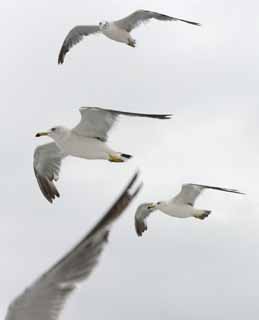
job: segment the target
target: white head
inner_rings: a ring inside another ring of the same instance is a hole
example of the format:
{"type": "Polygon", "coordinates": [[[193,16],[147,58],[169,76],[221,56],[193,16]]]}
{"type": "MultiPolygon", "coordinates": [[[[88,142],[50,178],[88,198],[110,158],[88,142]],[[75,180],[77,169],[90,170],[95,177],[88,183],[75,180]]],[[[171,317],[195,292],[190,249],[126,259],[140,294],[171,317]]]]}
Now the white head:
{"type": "Polygon", "coordinates": [[[70,131],[69,129],[62,126],[57,126],[53,127],[45,132],[40,132],[35,135],[36,137],[47,136],[51,137],[54,141],[58,142],[63,140],[67,138],[67,137],[70,133],[70,131]]]}
{"type": "Polygon", "coordinates": [[[165,201],[160,201],[156,203],[151,203],[148,207],[148,209],[152,209],[155,210],[163,208],[166,204],[167,206],[167,202],[165,201]]]}
{"type": "Polygon", "coordinates": [[[100,30],[103,30],[108,28],[109,26],[109,22],[107,21],[103,21],[99,23],[99,26],[100,30]]]}

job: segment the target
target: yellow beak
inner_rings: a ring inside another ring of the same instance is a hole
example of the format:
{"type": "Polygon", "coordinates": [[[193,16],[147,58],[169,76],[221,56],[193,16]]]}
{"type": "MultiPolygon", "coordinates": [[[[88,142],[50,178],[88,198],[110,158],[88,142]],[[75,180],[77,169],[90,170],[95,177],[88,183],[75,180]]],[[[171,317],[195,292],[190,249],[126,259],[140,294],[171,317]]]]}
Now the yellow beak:
{"type": "Polygon", "coordinates": [[[40,132],[36,134],[35,137],[48,136],[49,133],[47,132],[40,132]]]}
{"type": "Polygon", "coordinates": [[[150,209],[154,209],[156,207],[156,203],[150,203],[147,208],[150,209]]]}

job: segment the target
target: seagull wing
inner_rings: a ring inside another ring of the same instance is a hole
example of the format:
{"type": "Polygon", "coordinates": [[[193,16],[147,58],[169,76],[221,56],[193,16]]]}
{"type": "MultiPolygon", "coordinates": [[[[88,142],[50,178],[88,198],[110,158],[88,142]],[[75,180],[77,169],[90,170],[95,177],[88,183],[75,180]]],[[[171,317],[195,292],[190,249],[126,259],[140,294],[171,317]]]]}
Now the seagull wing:
{"type": "Polygon", "coordinates": [[[58,190],[57,190],[53,181],[57,181],[59,177],[60,168],[61,166],[61,162],[64,157],[64,155],[58,147],[55,142],[52,142],[39,146],[35,149],[34,156],[33,164],[35,175],[37,179],[40,188],[43,194],[48,201],[52,203],[56,196],[58,197],[60,196],[58,190]]]}
{"type": "Polygon", "coordinates": [[[100,30],[98,26],[96,25],[90,25],[88,26],[77,26],[72,29],[68,34],[65,39],[63,43],[59,54],[58,61],[59,64],[63,64],[65,57],[66,54],[71,48],[82,40],[84,36],[89,36],[87,35],[98,33],[100,30]]]}
{"type": "Polygon", "coordinates": [[[109,109],[105,109],[94,107],[81,107],[79,110],[81,114],[81,120],[79,124],[72,130],[81,135],[93,138],[97,138],[103,141],[106,141],[108,137],[108,133],[114,124],[119,115],[141,117],[145,117],[159,119],[170,119],[171,115],[169,114],[162,115],[160,114],[151,114],[133,113],[113,110],[109,109]]]}
{"type": "Polygon", "coordinates": [[[87,279],[97,264],[102,251],[106,243],[111,225],[122,213],[136,196],[140,189],[141,185],[135,188],[135,192],[131,191],[137,178],[137,173],[127,186],[118,199],[91,231],[66,255],[20,295],[14,301],[9,307],[5,320],[54,320],[58,319],[61,312],[67,299],[80,282],[87,279]]]}
{"type": "Polygon", "coordinates": [[[143,232],[145,232],[147,229],[146,218],[156,209],[147,208],[152,204],[150,203],[144,203],[140,205],[139,206],[135,214],[135,229],[138,236],[142,236],[143,232]]]}
{"type": "Polygon", "coordinates": [[[181,192],[175,197],[174,197],[172,201],[193,206],[197,198],[201,193],[204,189],[210,189],[240,194],[244,194],[237,190],[233,189],[218,187],[205,185],[195,184],[184,184],[182,187],[181,192]]]}
{"type": "Polygon", "coordinates": [[[163,21],[180,21],[194,25],[200,26],[200,24],[196,22],[186,20],[173,17],[155,12],[144,10],[139,10],[120,20],[118,20],[114,22],[119,28],[124,29],[129,32],[133,30],[135,28],[139,26],[139,25],[148,21],[151,19],[155,19],[163,21]]]}

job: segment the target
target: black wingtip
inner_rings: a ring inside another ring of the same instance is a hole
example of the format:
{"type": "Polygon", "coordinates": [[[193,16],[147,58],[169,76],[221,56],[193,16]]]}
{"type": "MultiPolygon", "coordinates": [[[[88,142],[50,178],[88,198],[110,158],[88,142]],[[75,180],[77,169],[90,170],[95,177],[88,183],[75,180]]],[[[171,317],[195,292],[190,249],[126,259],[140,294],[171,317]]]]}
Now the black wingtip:
{"type": "Polygon", "coordinates": [[[241,192],[237,190],[234,190],[234,194],[235,193],[243,195],[248,195],[245,193],[241,192]]]}
{"type": "Polygon", "coordinates": [[[58,61],[58,65],[62,65],[64,61],[64,59],[63,58],[59,56],[58,61]]]}
{"type": "Polygon", "coordinates": [[[173,115],[174,114],[168,114],[164,116],[164,119],[171,119],[173,115]]]}
{"type": "Polygon", "coordinates": [[[164,120],[168,120],[172,118],[173,114],[152,114],[148,115],[148,117],[153,118],[164,120]]]}
{"type": "Polygon", "coordinates": [[[64,50],[64,47],[62,47],[59,54],[58,59],[58,64],[60,65],[64,63],[64,59],[66,54],[66,50],[64,50]]]}
{"type": "Polygon", "coordinates": [[[133,185],[134,183],[137,179],[140,173],[138,170],[137,170],[126,187],[125,186],[124,192],[125,192],[130,189],[133,185]]]}
{"type": "Polygon", "coordinates": [[[203,25],[200,23],[196,22],[183,19],[176,19],[179,21],[187,23],[193,25],[202,27],[201,26],[203,25]]]}
{"type": "Polygon", "coordinates": [[[87,237],[91,237],[96,231],[101,229],[106,228],[110,225],[119,217],[132,201],[136,196],[139,192],[142,186],[141,182],[139,186],[137,186],[135,191],[129,189],[131,189],[132,188],[136,181],[139,175],[139,174],[138,170],[131,179],[118,198],[113,204],[106,214],[99,221],[89,233],[87,237]]]}

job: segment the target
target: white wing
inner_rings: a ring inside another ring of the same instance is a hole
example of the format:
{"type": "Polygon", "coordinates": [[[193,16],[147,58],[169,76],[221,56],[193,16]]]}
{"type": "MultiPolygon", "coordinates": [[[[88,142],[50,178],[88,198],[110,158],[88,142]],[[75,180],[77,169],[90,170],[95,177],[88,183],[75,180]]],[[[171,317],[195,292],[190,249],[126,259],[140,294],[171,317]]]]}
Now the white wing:
{"type": "Polygon", "coordinates": [[[244,194],[237,190],[233,189],[218,187],[205,185],[195,184],[183,184],[182,187],[181,191],[177,196],[172,199],[173,202],[176,202],[193,206],[197,198],[201,193],[204,189],[210,189],[240,194],[244,194]]]}
{"type": "Polygon", "coordinates": [[[139,10],[120,20],[114,21],[114,22],[119,28],[124,29],[129,32],[131,31],[142,23],[146,22],[152,18],[163,21],[180,21],[194,25],[200,26],[200,24],[196,22],[186,20],[173,17],[155,12],[144,10],[139,10]]]}
{"type": "Polygon", "coordinates": [[[57,181],[59,177],[60,168],[61,166],[61,162],[64,157],[64,155],[58,147],[55,142],[53,142],[38,146],[35,150],[33,163],[35,175],[37,179],[40,188],[43,194],[48,201],[52,203],[56,196],[58,197],[60,196],[58,190],[57,190],[53,181],[57,181]]]}
{"type": "Polygon", "coordinates": [[[44,274],[18,297],[14,301],[9,307],[5,320],[54,320],[58,319],[60,313],[68,297],[76,287],[78,283],[84,280],[90,275],[97,263],[106,242],[111,224],[118,218],[131,202],[140,190],[141,184],[132,194],[131,190],[137,178],[137,173],[132,179],[121,195],[111,208],[88,234],[84,237],[80,243],[76,246],[64,257],[44,274]]]}
{"type": "Polygon", "coordinates": [[[73,130],[77,133],[84,136],[95,138],[99,139],[103,141],[106,141],[108,137],[108,133],[114,124],[118,116],[122,115],[129,116],[144,117],[160,119],[170,119],[171,115],[169,114],[162,115],[160,114],[150,114],[134,113],[119,111],[108,109],[104,109],[96,107],[81,107],[79,110],[81,114],[81,121],[73,130]]]}
{"type": "Polygon", "coordinates": [[[143,232],[145,232],[147,229],[146,218],[156,209],[152,209],[148,207],[153,203],[143,203],[138,207],[136,212],[135,215],[135,229],[138,236],[142,236],[143,232]]]}
{"type": "Polygon", "coordinates": [[[100,30],[98,26],[96,25],[90,25],[88,26],[77,26],[72,29],[68,34],[65,39],[63,43],[59,54],[58,61],[59,64],[63,64],[65,57],[66,54],[71,48],[82,40],[84,36],[89,36],[87,35],[98,33],[100,30]]]}

